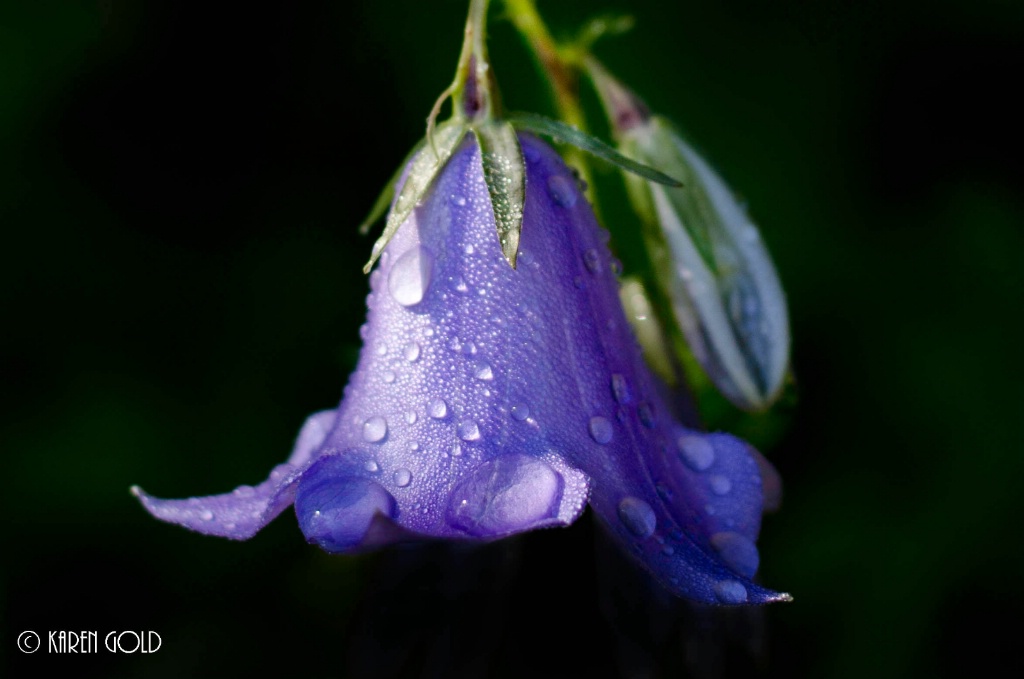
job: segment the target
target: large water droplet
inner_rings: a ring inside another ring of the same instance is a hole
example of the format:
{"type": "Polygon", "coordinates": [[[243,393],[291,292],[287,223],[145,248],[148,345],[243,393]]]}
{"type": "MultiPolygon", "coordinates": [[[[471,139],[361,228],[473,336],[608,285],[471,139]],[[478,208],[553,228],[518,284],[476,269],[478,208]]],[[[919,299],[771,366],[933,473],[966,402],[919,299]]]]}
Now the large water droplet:
{"type": "Polygon", "coordinates": [[[451,449],[450,453],[453,457],[457,457],[461,456],[463,451],[459,442],[454,442],[451,449]]]}
{"type": "Polygon", "coordinates": [[[632,534],[640,538],[648,538],[654,533],[656,526],[656,515],[648,503],[638,498],[627,496],[621,500],[617,508],[619,519],[632,534]]]}
{"type": "Polygon", "coordinates": [[[740,604],[747,601],[747,593],[746,589],[740,582],[733,580],[724,580],[715,584],[713,588],[715,595],[722,603],[729,604],[740,604]]]}
{"type": "Polygon", "coordinates": [[[366,420],[363,424],[363,437],[365,441],[373,443],[382,441],[385,437],[387,433],[387,426],[386,421],[383,417],[375,416],[366,420]]]}
{"type": "Polygon", "coordinates": [[[375,460],[367,460],[364,465],[365,470],[370,473],[375,473],[379,471],[379,467],[375,460]]]}
{"type": "Polygon", "coordinates": [[[481,361],[474,366],[474,375],[478,380],[488,381],[493,379],[493,371],[488,363],[481,361]]]}
{"type": "Polygon", "coordinates": [[[603,269],[599,253],[596,249],[591,248],[591,249],[586,250],[583,256],[586,268],[593,274],[599,274],[603,269]]]}
{"type": "Polygon", "coordinates": [[[396,380],[396,376],[395,372],[390,370],[385,370],[382,376],[384,382],[389,384],[394,382],[396,380]]]}
{"type": "Polygon", "coordinates": [[[578,194],[575,187],[570,179],[562,175],[551,175],[548,180],[548,190],[551,197],[558,205],[566,208],[570,208],[576,204],[578,194]]]}
{"type": "Polygon", "coordinates": [[[617,402],[625,404],[630,402],[632,399],[628,383],[624,375],[616,373],[611,376],[611,385],[613,394],[617,402]]]}
{"type": "Polygon", "coordinates": [[[613,436],[613,424],[607,419],[600,416],[593,416],[589,422],[589,431],[592,438],[599,444],[605,444],[612,440],[613,436]]]}
{"type": "Polygon", "coordinates": [[[529,417],[530,413],[529,407],[525,404],[519,403],[511,406],[510,412],[513,419],[517,421],[524,421],[529,417]]]}
{"type": "Polygon", "coordinates": [[[699,436],[691,435],[684,435],[679,437],[678,442],[681,457],[685,464],[692,469],[699,472],[707,469],[714,463],[715,455],[713,446],[705,439],[699,436]]]}
{"type": "Polygon", "coordinates": [[[203,510],[200,514],[200,519],[204,521],[212,521],[214,517],[213,511],[208,510],[203,510]]]}
{"type": "Polygon", "coordinates": [[[256,490],[252,486],[246,485],[239,485],[233,492],[235,496],[242,498],[252,497],[256,494],[256,490]]]}
{"type": "Polygon", "coordinates": [[[466,205],[467,201],[465,197],[461,195],[453,194],[450,198],[451,202],[458,207],[462,207],[466,205]]]}
{"type": "Polygon", "coordinates": [[[476,422],[472,420],[464,420],[457,426],[457,433],[460,438],[465,441],[477,441],[481,436],[479,428],[476,422]]]}
{"type": "Polygon", "coordinates": [[[395,484],[399,487],[406,487],[411,483],[412,475],[409,469],[404,468],[400,468],[395,471],[393,476],[395,484]]]}
{"type": "Polygon", "coordinates": [[[433,256],[423,246],[415,246],[401,255],[396,261],[388,276],[388,288],[395,301],[404,306],[413,306],[422,301],[430,284],[433,272],[433,256]]]}
{"type": "Polygon", "coordinates": [[[428,414],[431,418],[438,419],[444,419],[447,415],[448,409],[447,404],[443,399],[437,398],[430,402],[427,409],[428,414]]]}
{"type": "Polygon", "coordinates": [[[495,537],[526,530],[534,526],[548,524],[557,517],[564,484],[562,476],[543,461],[525,455],[510,453],[493,459],[480,465],[451,492],[447,514],[449,524],[472,535],[495,537]]]}
{"type": "Polygon", "coordinates": [[[411,425],[416,423],[417,419],[417,414],[413,411],[407,411],[405,414],[405,419],[407,423],[411,425]]]}
{"type": "Polygon", "coordinates": [[[421,348],[419,344],[415,342],[411,342],[404,347],[403,354],[406,360],[413,363],[419,359],[421,352],[421,348]]]}

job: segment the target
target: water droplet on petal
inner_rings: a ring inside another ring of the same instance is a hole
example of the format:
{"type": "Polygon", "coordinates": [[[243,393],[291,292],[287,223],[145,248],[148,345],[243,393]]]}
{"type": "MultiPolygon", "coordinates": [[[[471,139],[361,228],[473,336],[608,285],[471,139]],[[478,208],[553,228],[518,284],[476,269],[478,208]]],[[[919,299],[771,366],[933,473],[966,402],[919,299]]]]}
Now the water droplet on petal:
{"type": "Polygon", "coordinates": [[[382,441],[387,433],[387,426],[386,421],[383,417],[375,416],[366,420],[363,424],[363,437],[365,441],[373,443],[382,441]]]}
{"type": "Polygon", "coordinates": [[[474,375],[478,380],[488,381],[493,379],[493,371],[488,363],[481,361],[474,366],[474,375]]]}
{"type": "Polygon", "coordinates": [[[477,441],[480,437],[480,433],[479,428],[476,422],[472,420],[464,420],[457,426],[457,433],[460,438],[465,441],[477,441]]]}
{"type": "Polygon", "coordinates": [[[692,435],[684,435],[679,437],[678,442],[681,457],[685,464],[692,469],[699,472],[707,469],[714,463],[715,455],[713,446],[703,437],[692,435]]]}
{"type": "Polygon", "coordinates": [[[446,417],[448,410],[447,403],[442,399],[439,398],[432,400],[428,406],[428,415],[434,419],[442,419],[446,417]]]}
{"type": "Polygon", "coordinates": [[[656,526],[656,515],[648,503],[638,498],[627,496],[621,500],[618,506],[618,516],[623,525],[634,535],[640,538],[648,538],[654,533],[656,526]]]}
{"type": "Polygon", "coordinates": [[[406,360],[413,363],[419,359],[421,352],[421,348],[419,344],[415,342],[411,342],[404,347],[403,354],[406,360]]]}
{"type": "Polygon", "coordinates": [[[513,419],[517,421],[524,421],[529,417],[530,413],[529,407],[525,404],[519,403],[511,406],[510,413],[513,419]]]}
{"type": "Polygon", "coordinates": [[[389,384],[394,382],[396,379],[396,374],[390,370],[386,370],[382,376],[384,382],[389,384]]]}
{"type": "Polygon", "coordinates": [[[466,205],[467,201],[465,197],[457,194],[453,194],[450,199],[453,204],[459,207],[462,207],[466,205]]]}
{"type": "Polygon", "coordinates": [[[715,584],[713,588],[716,596],[722,603],[729,604],[740,604],[747,601],[747,593],[746,589],[740,582],[733,580],[724,580],[715,584]]]}
{"type": "Polygon", "coordinates": [[[395,484],[399,487],[405,487],[410,484],[412,477],[411,471],[405,468],[400,468],[395,471],[393,476],[395,484]]]}
{"type": "Polygon", "coordinates": [[[649,429],[654,429],[656,422],[652,407],[648,403],[644,402],[639,404],[637,408],[638,416],[642,425],[649,429]]]}
{"type": "Polygon", "coordinates": [[[405,419],[407,423],[411,425],[416,423],[417,419],[417,414],[413,411],[409,411],[405,413],[405,419]]]}
{"type": "Polygon", "coordinates": [[[589,422],[589,431],[592,438],[599,444],[605,444],[612,440],[613,436],[613,424],[607,419],[600,416],[593,416],[589,422]]]}
{"type": "Polygon", "coordinates": [[[731,489],[731,482],[729,478],[723,475],[714,475],[709,478],[709,482],[712,490],[716,495],[722,496],[728,494],[731,489]]]}
{"type": "Polygon", "coordinates": [[[612,392],[617,402],[625,404],[630,402],[632,399],[628,383],[624,375],[615,372],[611,377],[612,392]]]}
{"type": "Polygon", "coordinates": [[[367,460],[364,465],[367,472],[371,473],[375,473],[379,471],[379,467],[377,463],[373,460],[367,460]]]}
{"type": "Polygon", "coordinates": [[[551,197],[557,204],[565,208],[570,208],[574,206],[577,200],[577,195],[576,188],[573,184],[572,180],[562,175],[551,175],[548,180],[548,190],[551,197]]]}
{"type": "Polygon", "coordinates": [[[462,455],[462,450],[461,445],[457,442],[455,442],[452,447],[450,452],[453,457],[458,457],[462,455]]]}
{"type": "Polygon", "coordinates": [[[596,249],[590,248],[583,255],[586,268],[593,274],[599,274],[603,269],[599,253],[596,249]]]}
{"type": "Polygon", "coordinates": [[[403,254],[397,259],[388,276],[388,285],[391,295],[395,301],[404,306],[414,306],[422,301],[430,284],[433,271],[433,257],[423,246],[415,246],[403,254]]]}
{"type": "Polygon", "coordinates": [[[204,521],[211,521],[214,517],[213,511],[208,510],[203,510],[200,514],[200,518],[204,521]]]}
{"type": "Polygon", "coordinates": [[[756,546],[752,540],[740,533],[729,531],[722,531],[712,535],[710,541],[712,546],[730,569],[747,578],[752,578],[757,571],[759,564],[759,554],[756,546]]]}
{"type": "Polygon", "coordinates": [[[256,494],[256,490],[252,486],[246,485],[239,485],[233,492],[235,496],[242,498],[252,497],[256,494]]]}

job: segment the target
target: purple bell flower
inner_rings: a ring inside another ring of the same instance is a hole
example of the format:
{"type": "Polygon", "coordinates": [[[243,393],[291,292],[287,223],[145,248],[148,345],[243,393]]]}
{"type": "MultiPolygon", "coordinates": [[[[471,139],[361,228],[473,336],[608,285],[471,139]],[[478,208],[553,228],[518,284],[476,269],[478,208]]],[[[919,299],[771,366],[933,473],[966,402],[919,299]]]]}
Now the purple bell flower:
{"type": "Polygon", "coordinates": [[[207,534],[246,540],[293,503],[304,537],[329,552],[350,553],[410,539],[489,541],[525,531],[572,524],[588,503],[619,544],[676,594],[707,603],[762,603],[789,599],[751,581],[758,567],[757,538],[766,491],[778,485],[774,473],[751,447],[730,435],[689,430],[675,421],[660,388],[646,366],[623,311],[607,239],[570,170],[550,147],[529,134],[518,134],[526,169],[526,194],[516,270],[502,253],[476,138],[465,134],[421,201],[385,247],[373,272],[361,356],[337,410],[314,413],[303,426],[291,456],[260,485],[204,498],[166,500],[132,489],[153,516],[207,534]]]}

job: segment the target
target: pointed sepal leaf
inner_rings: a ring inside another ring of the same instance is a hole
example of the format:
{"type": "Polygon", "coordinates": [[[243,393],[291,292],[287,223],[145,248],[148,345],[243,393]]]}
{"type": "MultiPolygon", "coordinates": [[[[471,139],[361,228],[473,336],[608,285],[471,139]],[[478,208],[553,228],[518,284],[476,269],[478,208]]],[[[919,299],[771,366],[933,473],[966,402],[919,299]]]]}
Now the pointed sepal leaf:
{"type": "Polygon", "coordinates": [[[421,139],[406,156],[390,178],[378,197],[367,216],[357,229],[361,235],[366,235],[372,226],[385,215],[394,197],[395,188],[401,180],[403,174],[411,158],[423,148],[428,139],[421,139]]]}
{"type": "Polygon", "coordinates": [[[387,244],[401,225],[408,217],[429,189],[435,177],[444,166],[462,139],[467,129],[464,122],[460,120],[452,120],[438,126],[433,133],[433,145],[429,147],[425,145],[415,156],[409,165],[405,180],[390,212],[383,232],[373,246],[370,259],[364,267],[364,273],[368,273],[387,244]]]}
{"type": "Polygon", "coordinates": [[[481,150],[481,163],[495,221],[498,239],[505,259],[515,269],[522,225],[526,186],[526,166],[514,127],[506,122],[493,122],[475,128],[474,132],[481,150]]]}
{"type": "Polygon", "coordinates": [[[569,144],[619,168],[654,182],[672,187],[682,187],[682,182],[655,169],[626,157],[604,142],[569,125],[537,114],[519,113],[508,116],[507,120],[517,128],[548,137],[556,141],[569,144]]]}

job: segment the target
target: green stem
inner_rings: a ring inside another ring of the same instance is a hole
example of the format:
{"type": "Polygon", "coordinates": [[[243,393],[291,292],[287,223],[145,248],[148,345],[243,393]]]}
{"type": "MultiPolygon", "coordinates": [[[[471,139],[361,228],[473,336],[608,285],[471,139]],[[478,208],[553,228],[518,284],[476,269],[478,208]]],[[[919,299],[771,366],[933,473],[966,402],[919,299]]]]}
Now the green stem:
{"type": "MultiPolygon", "coordinates": [[[[551,88],[560,119],[564,122],[582,131],[586,131],[585,119],[579,100],[579,67],[575,60],[569,59],[553,38],[536,9],[534,0],[505,0],[508,16],[525,39],[546,75],[551,88]]],[[[567,163],[577,168],[581,178],[589,185],[593,185],[591,172],[585,154],[571,146],[565,153],[567,163]]],[[[594,209],[598,213],[593,191],[589,195],[594,209]]]]}

